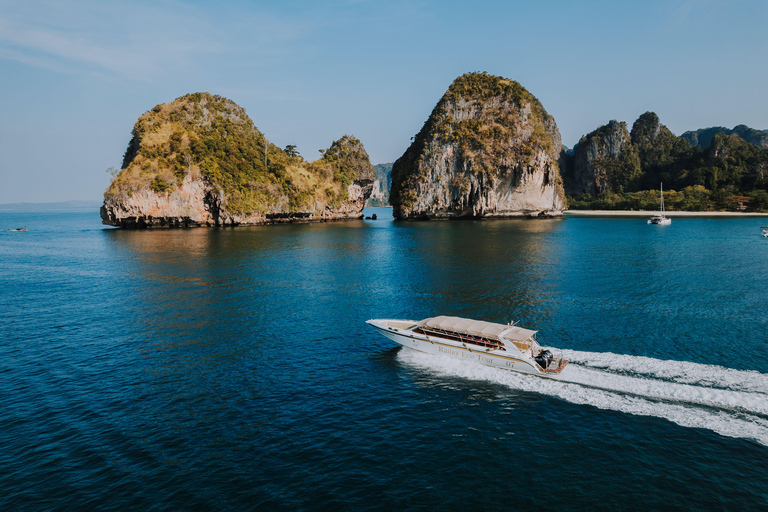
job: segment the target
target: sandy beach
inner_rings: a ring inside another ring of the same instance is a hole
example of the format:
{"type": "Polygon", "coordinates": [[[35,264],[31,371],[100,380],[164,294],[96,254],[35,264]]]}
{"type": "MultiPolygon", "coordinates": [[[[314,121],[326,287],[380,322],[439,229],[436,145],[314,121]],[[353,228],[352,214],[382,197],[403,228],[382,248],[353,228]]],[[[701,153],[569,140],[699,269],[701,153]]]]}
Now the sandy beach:
{"type": "MultiPolygon", "coordinates": [[[[597,210],[568,210],[563,213],[568,216],[614,216],[637,217],[648,217],[661,213],[657,211],[597,210]]],[[[665,211],[664,214],[669,217],[768,217],[768,213],[742,212],[719,212],[703,211],[699,212],[683,211],[665,211]]]]}

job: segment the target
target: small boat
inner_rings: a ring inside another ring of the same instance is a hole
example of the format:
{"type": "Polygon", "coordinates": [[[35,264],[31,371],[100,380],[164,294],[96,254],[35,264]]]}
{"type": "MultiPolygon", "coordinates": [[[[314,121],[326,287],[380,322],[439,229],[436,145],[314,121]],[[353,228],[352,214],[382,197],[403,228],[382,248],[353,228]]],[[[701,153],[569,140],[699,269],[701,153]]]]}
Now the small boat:
{"type": "Polygon", "coordinates": [[[768,226],[764,226],[762,227],[761,228],[762,232],[762,236],[764,237],[768,237],[768,226]]]}
{"type": "Polygon", "coordinates": [[[26,231],[26,226],[22,227],[24,228],[16,228],[12,231],[26,231]]]}
{"type": "Polygon", "coordinates": [[[449,316],[438,316],[418,321],[386,319],[373,319],[366,322],[386,337],[400,345],[434,355],[442,355],[466,361],[476,362],[489,366],[544,377],[554,378],[559,375],[568,362],[559,351],[539,345],[535,338],[536,331],[527,329],[511,324],[500,324],[449,316]]]}
{"type": "Polygon", "coordinates": [[[671,218],[666,217],[664,214],[665,212],[663,196],[663,185],[660,185],[660,214],[652,216],[647,222],[647,224],[663,225],[667,225],[671,224],[671,218]]]}

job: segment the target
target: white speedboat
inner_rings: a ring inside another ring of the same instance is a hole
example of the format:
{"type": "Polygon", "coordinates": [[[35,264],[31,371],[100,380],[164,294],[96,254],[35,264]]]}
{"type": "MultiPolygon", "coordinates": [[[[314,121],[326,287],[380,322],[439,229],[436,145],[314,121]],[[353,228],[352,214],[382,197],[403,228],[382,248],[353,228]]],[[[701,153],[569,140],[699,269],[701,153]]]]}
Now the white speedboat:
{"type": "Polygon", "coordinates": [[[768,226],[764,226],[762,227],[761,228],[762,232],[762,236],[764,237],[768,237],[768,226]]]}
{"type": "Polygon", "coordinates": [[[567,364],[561,353],[551,348],[539,346],[535,338],[536,331],[525,329],[511,324],[507,325],[448,316],[438,316],[418,321],[386,319],[373,319],[366,322],[386,337],[403,346],[431,354],[447,356],[467,361],[473,361],[489,366],[545,377],[556,377],[567,364]]]}
{"type": "Polygon", "coordinates": [[[652,216],[647,222],[648,224],[663,225],[671,225],[671,218],[666,217],[664,214],[665,212],[663,196],[663,184],[660,187],[660,214],[652,216]]]}

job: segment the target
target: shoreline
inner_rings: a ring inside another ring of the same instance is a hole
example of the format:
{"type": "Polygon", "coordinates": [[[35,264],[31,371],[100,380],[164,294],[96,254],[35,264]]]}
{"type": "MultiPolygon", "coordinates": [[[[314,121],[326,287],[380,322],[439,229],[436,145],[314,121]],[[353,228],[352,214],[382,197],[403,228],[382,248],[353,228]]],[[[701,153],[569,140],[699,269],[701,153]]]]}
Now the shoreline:
{"type": "MultiPolygon", "coordinates": [[[[593,217],[604,216],[643,217],[648,217],[662,213],[658,211],[612,210],[566,210],[563,216],[589,216],[593,217]]],[[[724,212],[700,211],[696,212],[690,211],[664,211],[666,217],[764,217],[768,217],[768,213],[752,212],[724,212]]]]}

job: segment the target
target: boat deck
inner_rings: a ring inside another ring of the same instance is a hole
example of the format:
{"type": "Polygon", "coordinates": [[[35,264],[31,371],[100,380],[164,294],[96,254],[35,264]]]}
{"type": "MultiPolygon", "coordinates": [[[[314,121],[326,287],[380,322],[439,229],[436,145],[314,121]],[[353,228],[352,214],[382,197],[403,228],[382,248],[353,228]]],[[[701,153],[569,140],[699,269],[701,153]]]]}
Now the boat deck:
{"type": "Polygon", "coordinates": [[[542,372],[550,374],[559,374],[565,367],[568,363],[568,360],[564,359],[560,359],[560,363],[556,369],[549,369],[549,368],[540,370],[542,371],[542,372]]]}

